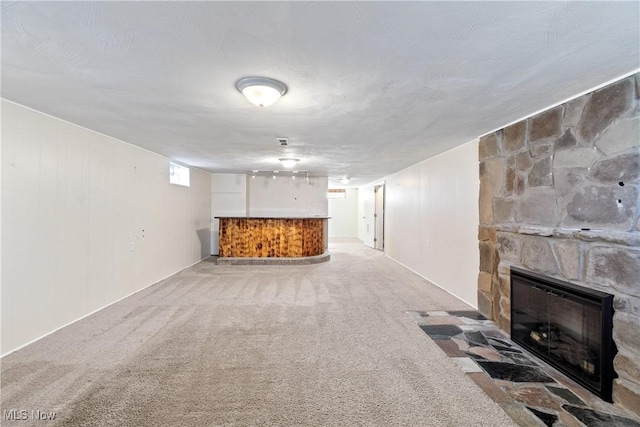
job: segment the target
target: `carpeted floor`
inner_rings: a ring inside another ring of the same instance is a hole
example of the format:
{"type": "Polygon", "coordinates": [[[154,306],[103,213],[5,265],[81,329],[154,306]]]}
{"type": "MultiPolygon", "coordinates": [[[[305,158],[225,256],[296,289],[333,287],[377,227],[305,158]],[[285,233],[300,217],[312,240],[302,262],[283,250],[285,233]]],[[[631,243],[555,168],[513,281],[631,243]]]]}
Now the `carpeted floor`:
{"type": "Polygon", "coordinates": [[[303,266],[221,266],[205,261],[2,359],[2,425],[127,426],[257,426],[268,425],[293,426],[509,426],[516,425],[416,324],[406,311],[470,309],[465,304],[354,239],[338,239],[330,244],[331,260],[323,264],[303,266]],[[35,421],[33,411],[56,412],[54,421],[35,421]],[[29,420],[7,421],[7,412],[13,409],[27,415],[29,420]]]}

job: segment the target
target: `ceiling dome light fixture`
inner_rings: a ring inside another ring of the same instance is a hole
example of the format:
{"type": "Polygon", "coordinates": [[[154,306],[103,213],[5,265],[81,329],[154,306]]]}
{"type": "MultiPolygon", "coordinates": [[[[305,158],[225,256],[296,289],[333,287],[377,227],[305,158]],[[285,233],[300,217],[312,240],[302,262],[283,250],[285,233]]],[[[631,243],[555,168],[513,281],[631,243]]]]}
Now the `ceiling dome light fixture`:
{"type": "Polygon", "coordinates": [[[282,158],[278,159],[285,168],[291,168],[295,166],[300,160],[301,159],[293,158],[282,158]]]}
{"type": "Polygon", "coordinates": [[[252,103],[258,106],[263,107],[270,106],[286,93],[288,89],[284,83],[274,79],[263,77],[255,77],[244,77],[236,82],[236,88],[252,103]]]}
{"type": "Polygon", "coordinates": [[[345,177],[340,180],[341,183],[346,185],[347,184],[350,182],[350,178],[349,177],[345,177]]]}

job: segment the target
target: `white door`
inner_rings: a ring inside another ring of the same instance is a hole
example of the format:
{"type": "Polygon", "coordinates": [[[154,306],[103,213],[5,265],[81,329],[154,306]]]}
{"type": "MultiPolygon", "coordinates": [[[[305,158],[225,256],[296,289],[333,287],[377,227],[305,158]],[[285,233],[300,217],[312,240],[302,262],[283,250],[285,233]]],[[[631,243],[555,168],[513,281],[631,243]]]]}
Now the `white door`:
{"type": "Polygon", "coordinates": [[[384,185],[380,185],[375,187],[375,215],[374,213],[375,221],[375,228],[374,247],[375,249],[384,250],[384,185]]]}
{"type": "Polygon", "coordinates": [[[374,239],[375,237],[375,225],[374,221],[375,207],[375,201],[374,194],[370,193],[371,189],[369,188],[367,192],[363,192],[363,199],[362,204],[363,208],[362,212],[363,242],[366,246],[373,248],[375,247],[374,239]]]}

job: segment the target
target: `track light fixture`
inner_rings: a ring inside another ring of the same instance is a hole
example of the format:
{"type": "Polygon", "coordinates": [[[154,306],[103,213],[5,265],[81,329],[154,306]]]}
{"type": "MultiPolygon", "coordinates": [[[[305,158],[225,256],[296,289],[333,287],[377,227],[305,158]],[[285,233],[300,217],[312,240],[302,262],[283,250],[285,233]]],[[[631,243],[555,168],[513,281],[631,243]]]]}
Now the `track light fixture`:
{"type": "Polygon", "coordinates": [[[301,160],[297,158],[281,158],[279,159],[278,159],[284,167],[288,169],[293,167],[301,160]]]}

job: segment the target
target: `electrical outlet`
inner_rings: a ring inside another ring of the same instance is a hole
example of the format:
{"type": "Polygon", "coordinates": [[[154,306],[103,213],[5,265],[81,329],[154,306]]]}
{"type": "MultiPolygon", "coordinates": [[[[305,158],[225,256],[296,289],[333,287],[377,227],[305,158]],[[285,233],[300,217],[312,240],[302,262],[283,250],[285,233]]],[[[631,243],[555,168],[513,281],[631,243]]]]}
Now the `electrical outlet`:
{"type": "Polygon", "coordinates": [[[130,252],[135,252],[136,250],[136,245],[135,241],[131,241],[130,244],[130,252]]]}

